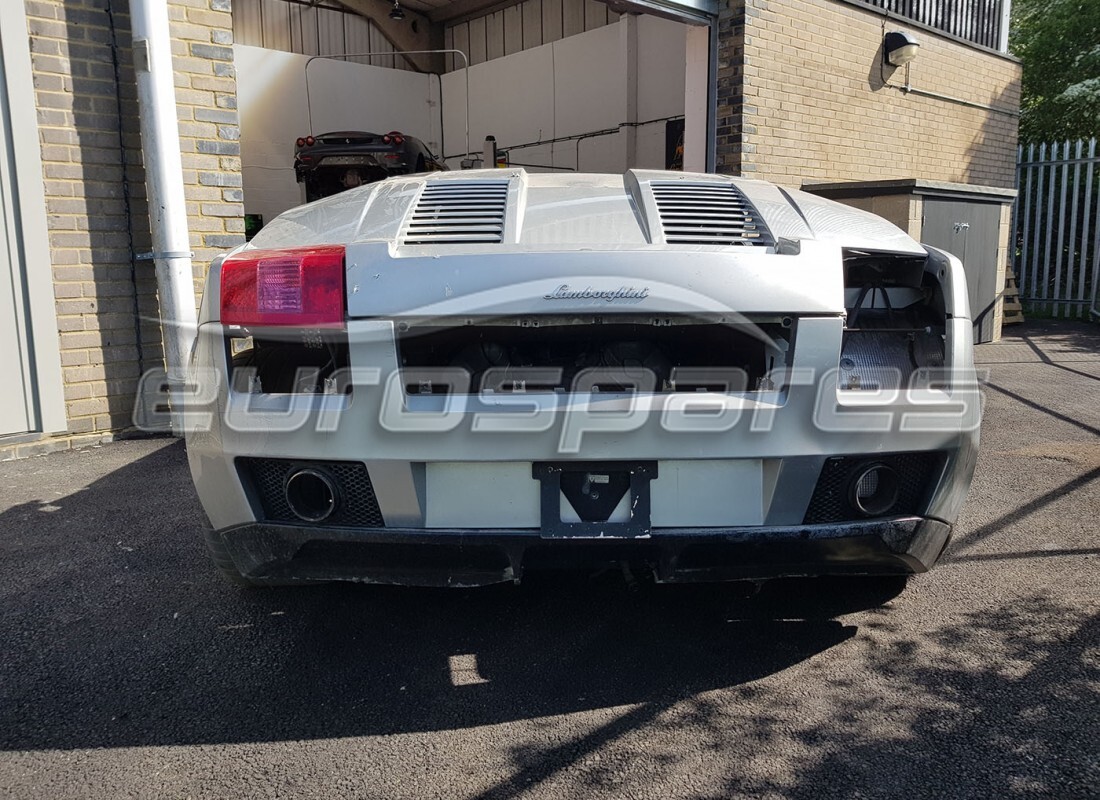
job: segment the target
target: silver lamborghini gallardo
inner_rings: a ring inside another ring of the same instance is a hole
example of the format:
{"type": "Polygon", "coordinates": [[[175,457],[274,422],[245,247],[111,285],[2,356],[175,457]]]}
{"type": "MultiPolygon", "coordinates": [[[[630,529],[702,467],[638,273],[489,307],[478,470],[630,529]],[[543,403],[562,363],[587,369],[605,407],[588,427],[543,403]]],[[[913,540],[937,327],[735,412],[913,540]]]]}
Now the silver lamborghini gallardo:
{"type": "Polygon", "coordinates": [[[510,169],[396,177],[286,212],[268,224],[250,243],[216,260],[209,273],[191,367],[194,393],[187,415],[190,468],[209,521],[207,540],[218,567],[234,581],[257,584],[337,580],[463,586],[518,580],[531,569],[630,564],[663,581],[764,578],[793,575],[901,575],[926,571],[943,552],[969,485],[976,457],[980,411],[972,360],[972,326],[962,265],[954,257],[919,244],[878,217],[800,192],[727,176],[631,170],[622,175],[545,175],[510,169]]]}

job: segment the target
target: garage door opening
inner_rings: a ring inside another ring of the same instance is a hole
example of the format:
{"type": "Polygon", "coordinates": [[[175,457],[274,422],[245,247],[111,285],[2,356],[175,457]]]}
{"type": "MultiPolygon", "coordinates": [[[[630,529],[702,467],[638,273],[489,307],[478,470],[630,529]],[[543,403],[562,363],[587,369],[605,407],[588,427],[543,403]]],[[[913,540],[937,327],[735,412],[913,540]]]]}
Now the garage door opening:
{"type": "Polygon", "coordinates": [[[523,0],[505,8],[478,11],[459,3],[419,0],[401,4],[412,17],[401,24],[432,24],[444,47],[465,52],[472,66],[465,71],[461,57],[440,55],[426,65],[403,55],[386,36],[385,23],[349,13],[348,4],[325,2],[306,5],[285,0],[239,0],[233,5],[245,214],[259,224],[307,200],[294,171],[295,141],[309,133],[360,132],[375,134],[398,131],[418,139],[451,170],[487,166],[521,166],[530,172],[587,172],[620,173],[632,168],[706,171],[708,164],[707,114],[712,30],[700,17],[677,19],[640,13],[620,13],[595,0],[523,0]],[[484,140],[493,136],[500,154],[494,165],[482,159],[484,140]],[[466,152],[467,113],[471,154],[466,152]]]}

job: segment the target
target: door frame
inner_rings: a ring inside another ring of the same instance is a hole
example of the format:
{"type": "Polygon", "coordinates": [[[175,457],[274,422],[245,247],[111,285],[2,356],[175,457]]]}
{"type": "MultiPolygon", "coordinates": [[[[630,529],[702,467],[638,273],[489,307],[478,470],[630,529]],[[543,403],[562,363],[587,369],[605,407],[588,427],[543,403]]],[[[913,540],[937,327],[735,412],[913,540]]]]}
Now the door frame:
{"type": "MultiPolygon", "coordinates": [[[[28,406],[32,433],[54,433],[67,431],[63,383],[50,250],[38,128],[36,124],[6,125],[12,154],[10,195],[13,201],[14,230],[9,231],[15,245],[15,269],[20,270],[16,284],[22,284],[25,315],[26,354],[30,361],[30,380],[28,406]]],[[[0,116],[0,124],[6,124],[5,120],[37,120],[28,32],[23,1],[0,3],[0,78],[4,83],[1,94],[7,98],[7,113],[0,116]]]]}

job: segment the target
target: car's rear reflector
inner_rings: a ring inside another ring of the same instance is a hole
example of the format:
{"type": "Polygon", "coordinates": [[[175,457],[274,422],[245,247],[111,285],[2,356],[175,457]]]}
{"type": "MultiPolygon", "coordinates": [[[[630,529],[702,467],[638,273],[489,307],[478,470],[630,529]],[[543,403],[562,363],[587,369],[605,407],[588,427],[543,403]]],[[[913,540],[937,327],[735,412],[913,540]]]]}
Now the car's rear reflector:
{"type": "Polygon", "coordinates": [[[345,319],[344,249],[341,245],[270,250],[245,251],[225,259],[221,269],[221,322],[226,325],[265,326],[331,327],[341,326],[345,319]]]}

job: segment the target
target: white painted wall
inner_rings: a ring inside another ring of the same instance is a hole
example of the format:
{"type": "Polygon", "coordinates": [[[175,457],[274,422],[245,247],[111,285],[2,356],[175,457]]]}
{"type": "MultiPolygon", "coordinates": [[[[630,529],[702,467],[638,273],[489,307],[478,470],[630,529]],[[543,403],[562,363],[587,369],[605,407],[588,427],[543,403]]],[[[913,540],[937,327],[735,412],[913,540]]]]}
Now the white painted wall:
{"type": "MultiPolygon", "coordinates": [[[[293,176],[294,139],[310,133],[310,116],[307,112],[305,73],[306,56],[243,45],[234,45],[240,123],[245,212],[262,214],[265,221],[302,202],[302,191],[293,176]]],[[[314,134],[332,130],[401,131],[422,139],[433,152],[440,152],[439,85],[436,77],[412,72],[318,58],[309,65],[310,100],[314,134]]]]}
{"type": "MultiPolygon", "coordinates": [[[[624,18],[613,24],[474,66],[470,70],[470,137],[472,151],[480,154],[485,135],[494,135],[501,149],[518,144],[615,128],[627,119],[627,62],[624,18]]],[[[687,25],[642,15],[637,20],[637,48],[638,122],[683,114],[687,25]]],[[[456,169],[461,158],[465,88],[463,71],[459,70],[443,75],[445,144],[449,165],[456,169]]],[[[623,133],[582,140],[579,145],[579,171],[620,172],[627,168],[623,133]]],[[[561,167],[578,168],[578,142],[568,142],[513,151],[512,161],[561,167]]],[[[637,128],[637,158],[632,167],[664,168],[665,127],[663,122],[637,128]]]]}
{"type": "MultiPolygon", "coordinates": [[[[470,68],[470,150],[480,155],[485,135],[495,135],[500,147],[616,128],[627,119],[627,25],[624,17],[618,22],[470,68]]],[[[440,138],[439,77],[324,59],[318,59],[308,68],[314,133],[343,129],[376,131],[400,130],[423,139],[433,152],[445,154],[452,169],[458,169],[465,149],[465,76],[461,69],[442,76],[442,128],[446,138],[440,138]]],[[[310,132],[305,93],[305,55],[235,44],[245,212],[262,214],[266,221],[301,202],[302,192],[294,177],[292,162],[295,139],[310,132]]],[[[654,17],[637,17],[637,120],[642,121],[684,114],[686,26],[654,17]]],[[[513,151],[513,162],[573,168],[591,172],[622,173],[627,167],[664,168],[665,124],[660,122],[637,128],[636,163],[627,165],[624,133],[513,151]]]]}

